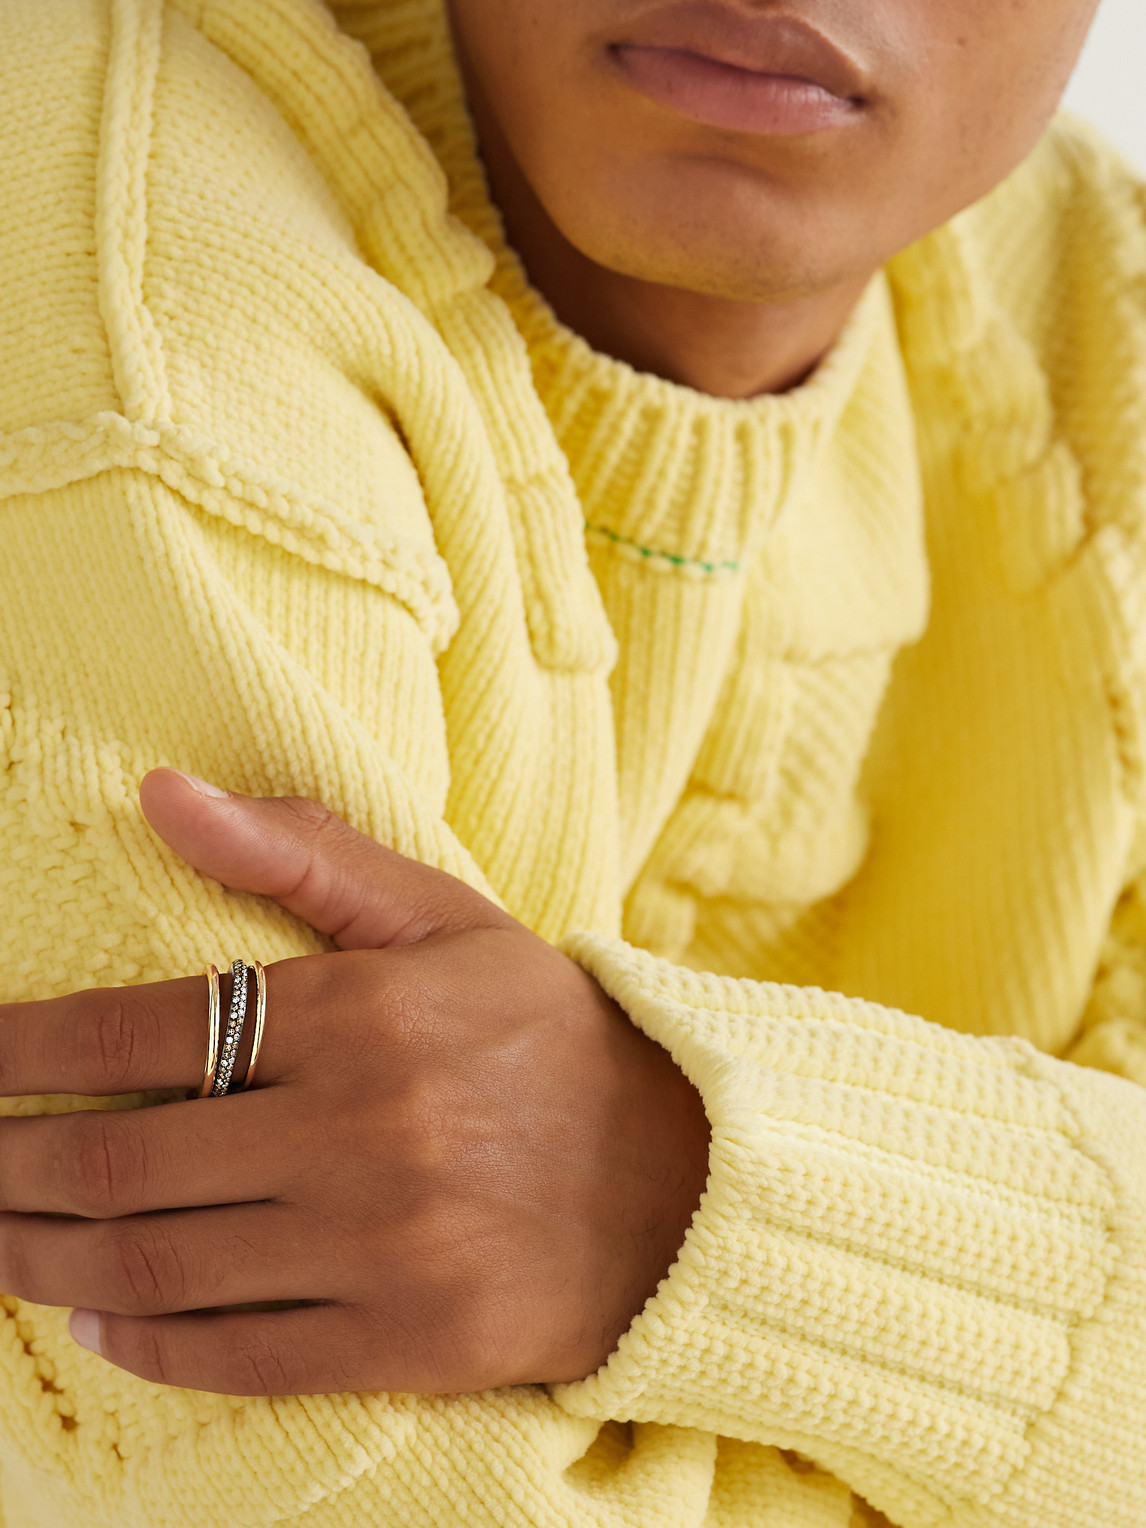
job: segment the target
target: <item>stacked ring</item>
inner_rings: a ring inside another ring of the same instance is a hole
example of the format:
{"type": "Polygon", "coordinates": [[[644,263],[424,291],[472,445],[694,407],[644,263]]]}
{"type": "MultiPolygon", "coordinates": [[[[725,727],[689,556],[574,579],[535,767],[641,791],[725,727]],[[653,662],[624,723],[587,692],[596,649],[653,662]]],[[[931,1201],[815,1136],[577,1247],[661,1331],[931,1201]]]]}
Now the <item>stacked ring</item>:
{"type": "Polygon", "coordinates": [[[187,1097],[214,1098],[249,1089],[252,1083],[263,1037],[266,1009],[266,983],[264,966],[256,960],[251,968],[242,960],[235,960],[230,967],[232,986],[225,1033],[221,1033],[220,972],[213,963],[208,969],[208,1051],[202,1084],[197,1093],[187,1097]],[[242,1041],[248,1005],[251,975],[255,978],[256,1001],[253,1041],[245,1076],[241,1088],[233,1085],[233,1074],[242,1041]]]}

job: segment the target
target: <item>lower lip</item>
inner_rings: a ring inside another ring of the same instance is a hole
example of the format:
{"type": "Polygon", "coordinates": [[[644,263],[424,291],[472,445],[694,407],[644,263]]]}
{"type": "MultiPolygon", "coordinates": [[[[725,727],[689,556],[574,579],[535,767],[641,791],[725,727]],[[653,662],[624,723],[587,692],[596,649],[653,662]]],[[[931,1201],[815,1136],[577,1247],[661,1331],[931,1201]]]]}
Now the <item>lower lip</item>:
{"type": "Polygon", "coordinates": [[[781,75],[770,75],[734,67],[682,50],[622,44],[611,50],[631,86],[639,93],[691,120],[718,128],[766,136],[795,136],[817,133],[853,122],[862,110],[860,103],[840,97],[809,81],[781,75]]]}

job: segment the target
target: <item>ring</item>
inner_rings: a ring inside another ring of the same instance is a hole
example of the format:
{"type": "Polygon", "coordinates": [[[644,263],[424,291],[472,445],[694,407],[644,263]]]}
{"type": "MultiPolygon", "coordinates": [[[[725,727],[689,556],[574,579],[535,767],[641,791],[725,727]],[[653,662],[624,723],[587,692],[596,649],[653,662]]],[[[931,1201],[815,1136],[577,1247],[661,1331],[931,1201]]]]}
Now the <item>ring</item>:
{"type": "Polygon", "coordinates": [[[223,1097],[228,1093],[246,1019],[248,984],[248,967],[242,959],[236,959],[231,966],[232,989],[227,1026],[219,1057],[218,1071],[209,1097],[223,1097]]]}
{"type": "Polygon", "coordinates": [[[256,960],[252,967],[237,958],[230,966],[232,983],[226,1030],[222,1032],[219,969],[212,963],[207,972],[209,995],[208,1024],[208,1052],[202,1085],[197,1094],[188,1093],[188,1098],[222,1097],[249,1089],[252,1083],[264,1033],[266,1010],[266,982],[264,965],[256,960]],[[233,1078],[245,1028],[251,977],[254,976],[256,999],[253,1041],[244,1079],[240,1087],[233,1078]]]}
{"type": "Polygon", "coordinates": [[[242,1088],[245,1092],[251,1085],[263,1035],[266,1007],[266,991],[265,970],[261,962],[255,960],[254,965],[256,984],[256,1014],[252,1048],[242,1088]]]}
{"type": "Polygon", "coordinates": [[[211,964],[208,969],[207,976],[209,987],[209,1012],[208,1017],[209,1027],[207,1059],[202,1084],[196,1097],[207,1098],[213,1089],[218,1066],[220,1031],[220,1005],[219,972],[215,965],[211,964]]]}

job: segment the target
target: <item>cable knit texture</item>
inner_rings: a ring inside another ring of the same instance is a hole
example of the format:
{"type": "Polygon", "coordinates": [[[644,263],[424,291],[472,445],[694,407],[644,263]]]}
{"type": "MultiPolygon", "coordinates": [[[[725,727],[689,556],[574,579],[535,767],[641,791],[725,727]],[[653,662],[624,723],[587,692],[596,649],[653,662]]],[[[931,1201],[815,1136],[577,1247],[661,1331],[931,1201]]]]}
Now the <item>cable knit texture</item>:
{"type": "MultiPolygon", "coordinates": [[[[283,911],[201,880],[155,839],[138,810],[139,776],[166,763],[248,793],[314,795],[373,837],[470,881],[581,961],[701,1088],[713,1128],[710,1183],[676,1264],[601,1371],[580,1384],[434,1399],[378,1394],[243,1400],[154,1386],[120,1372],[69,1341],[63,1312],[0,1295],[0,1518],[4,1528],[591,1528],[1141,1528],[1146,1518],[1146,200],[1133,175],[1086,128],[1062,120],[1007,184],[881,272],[815,377],[787,396],[722,402],[632,371],[564,331],[506,246],[473,143],[440,0],[6,0],[0,11],[0,934],[8,1000],[177,976],[243,948],[267,961],[324,947],[283,911]]],[[[91,1099],[6,1100],[8,1112],[64,1111],[91,1099]]],[[[96,1101],[112,1109],[164,1103],[148,1095],[96,1101]]]]}

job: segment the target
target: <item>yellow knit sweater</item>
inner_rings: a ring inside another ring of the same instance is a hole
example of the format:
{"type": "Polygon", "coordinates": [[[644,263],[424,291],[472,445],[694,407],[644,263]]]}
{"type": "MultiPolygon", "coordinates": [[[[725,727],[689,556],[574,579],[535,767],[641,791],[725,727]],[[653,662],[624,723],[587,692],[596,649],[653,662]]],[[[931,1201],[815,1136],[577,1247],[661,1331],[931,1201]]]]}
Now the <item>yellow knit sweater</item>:
{"type": "MultiPolygon", "coordinates": [[[[884,1515],[900,1528],[1142,1528],[1146,1521],[1146,1007],[1146,491],[1146,210],[1140,186],[1083,128],[1060,123],[1004,188],[905,255],[873,284],[831,358],[793,395],[738,403],[708,399],[591,353],[527,287],[486,199],[437,0],[62,0],[4,0],[0,13],[0,942],[6,1000],[192,973],[238,949],[272,960],[323,946],[286,913],[197,878],[149,833],[136,803],[139,776],[164,762],[248,792],[311,794],[378,839],[470,880],[583,961],[701,1088],[713,1127],[710,1185],[677,1263],[602,1371],[580,1384],[438,1399],[376,1394],[245,1400],[145,1385],[71,1343],[62,1311],[0,1296],[0,1516],[4,1528],[857,1528],[884,1515]]],[[[24,1113],[91,1105],[55,1097],[7,1102],[24,1113]]]]}

